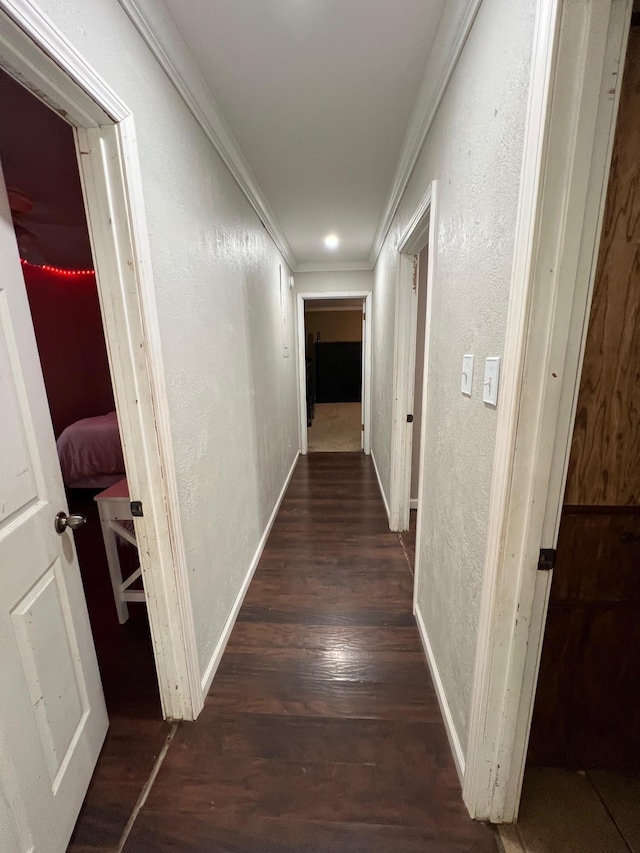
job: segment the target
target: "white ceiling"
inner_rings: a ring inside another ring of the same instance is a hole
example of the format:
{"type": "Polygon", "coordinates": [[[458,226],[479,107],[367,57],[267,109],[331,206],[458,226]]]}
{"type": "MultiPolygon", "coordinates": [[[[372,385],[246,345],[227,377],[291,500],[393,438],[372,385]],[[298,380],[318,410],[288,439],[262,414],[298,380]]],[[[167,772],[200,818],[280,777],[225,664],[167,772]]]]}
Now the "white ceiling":
{"type": "Polygon", "coordinates": [[[388,194],[445,0],[189,0],[164,0],[203,75],[222,114],[233,133],[299,264],[366,264],[388,194]],[[323,238],[332,231],[342,240],[338,249],[330,253],[324,246],[323,238]]]}

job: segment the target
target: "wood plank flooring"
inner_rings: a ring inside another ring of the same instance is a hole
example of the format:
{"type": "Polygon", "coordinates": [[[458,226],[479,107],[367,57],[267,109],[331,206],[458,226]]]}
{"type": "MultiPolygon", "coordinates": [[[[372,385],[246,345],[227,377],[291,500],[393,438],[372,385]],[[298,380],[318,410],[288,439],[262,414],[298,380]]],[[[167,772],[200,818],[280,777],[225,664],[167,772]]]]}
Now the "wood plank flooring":
{"type": "Polygon", "coordinates": [[[401,853],[443,853],[465,851],[496,853],[494,830],[468,818],[412,614],[412,579],[399,537],[390,532],[371,461],[360,453],[314,454],[300,459],[199,721],[180,726],[124,848],[124,853],[179,851],[186,853],[306,853],[396,852],[401,853]]]}

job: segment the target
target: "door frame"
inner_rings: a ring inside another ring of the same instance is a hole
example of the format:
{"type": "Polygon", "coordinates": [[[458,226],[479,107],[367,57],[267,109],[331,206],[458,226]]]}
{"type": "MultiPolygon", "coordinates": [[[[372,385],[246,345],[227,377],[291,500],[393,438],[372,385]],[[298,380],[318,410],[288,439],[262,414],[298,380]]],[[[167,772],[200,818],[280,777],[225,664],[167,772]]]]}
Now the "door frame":
{"type": "MultiPolygon", "coordinates": [[[[437,247],[436,241],[438,214],[438,181],[433,180],[411,218],[399,241],[399,277],[397,291],[402,291],[409,310],[404,311],[404,321],[410,325],[410,333],[403,339],[402,335],[396,336],[396,346],[404,345],[405,375],[396,374],[396,380],[402,384],[402,393],[407,396],[399,403],[396,395],[395,425],[398,433],[404,433],[401,453],[406,454],[398,467],[398,473],[402,475],[403,502],[402,511],[406,513],[406,530],[409,522],[412,454],[412,432],[406,429],[406,417],[402,417],[402,403],[409,403],[412,409],[415,392],[415,381],[416,341],[418,322],[418,293],[413,291],[414,269],[413,258],[418,258],[424,248],[428,246],[426,282],[425,327],[423,358],[422,399],[421,405],[417,519],[414,567],[413,611],[416,615],[421,563],[420,556],[423,531],[420,510],[422,506],[426,478],[425,474],[428,398],[428,380],[433,292],[436,272],[437,247]]],[[[418,282],[419,265],[417,265],[415,275],[418,282]]]]}
{"type": "Polygon", "coordinates": [[[324,292],[298,292],[296,302],[297,319],[298,391],[300,441],[300,453],[305,456],[308,452],[307,416],[306,399],[306,346],[304,301],[309,300],[363,299],[364,320],[363,325],[363,387],[362,412],[364,429],[362,446],[364,454],[369,455],[371,451],[371,374],[372,354],[371,329],[372,291],[328,291],[324,292]]]}
{"type": "MultiPolygon", "coordinates": [[[[422,494],[424,434],[431,313],[431,298],[435,273],[437,206],[437,181],[433,180],[418,205],[398,241],[397,276],[395,308],[393,395],[389,513],[389,526],[392,531],[406,531],[409,527],[411,500],[411,481],[413,426],[407,422],[407,415],[413,415],[418,319],[418,302],[419,254],[427,245],[434,248],[428,254],[426,285],[427,289],[424,360],[419,486],[418,493],[418,507],[420,507],[422,494]]],[[[416,534],[416,557],[418,552],[419,513],[416,534]]],[[[418,574],[416,562],[414,593],[415,600],[418,574]]]]}
{"type": "Polygon", "coordinates": [[[538,570],[539,549],[556,547],[608,178],[632,0],[539,0],[536,18],[534,48],[510,306],[508,316],[482,596],[481,600],[463,797],[472,817],[500,823],[517,819],[552,572],[538,570]]]}
{"type": "Polygon", "coordinates": [[[132,113],[31,0],[0,0],[0,59],[3,69],[73,126],[113,387],[131,497],[142,501],[144,516],[136,519],[136,530],[163,715],[171,719],[195,719],[204,704],[200,683],[196,638],[181,523],[166,389],[134,120],[132,113]]]}

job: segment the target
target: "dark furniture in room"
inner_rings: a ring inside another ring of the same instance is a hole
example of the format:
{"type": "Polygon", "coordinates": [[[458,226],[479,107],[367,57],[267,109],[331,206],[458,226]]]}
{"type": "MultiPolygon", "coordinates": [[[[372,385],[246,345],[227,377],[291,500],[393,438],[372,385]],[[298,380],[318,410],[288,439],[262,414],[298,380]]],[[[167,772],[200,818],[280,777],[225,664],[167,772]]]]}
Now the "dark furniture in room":
{"type": "Polygon", "coordinates": [[[315,349],[316,373],[316,403],[343,402],[361,402],[362,370],[362,342],[317,342],[315,349]]]}

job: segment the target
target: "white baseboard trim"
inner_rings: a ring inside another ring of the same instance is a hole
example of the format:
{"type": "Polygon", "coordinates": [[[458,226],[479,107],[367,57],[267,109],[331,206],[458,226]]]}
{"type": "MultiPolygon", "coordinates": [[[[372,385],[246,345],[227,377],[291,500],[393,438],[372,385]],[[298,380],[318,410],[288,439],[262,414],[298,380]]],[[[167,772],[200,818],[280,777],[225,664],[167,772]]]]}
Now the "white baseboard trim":
{"type": "Polygon", "coordinates": [[[300,454],[298,450],[273,509],[241,587],[238,593],[221,635],[216,645],[210,660],[201,679],[202,697],[205,698],[209,690],[233,628],[245,596],[261,557],[272,527],[296,466],[300,454]]]}
{"type": "Polygon", "coordinates": [[[379,472],[372,448],[370,454],[373,463],[380,491],[388,518],[390,523],[390,511],[388,502],[382,484],[379,472]]]}
{"type": "Polygon", "coordinates": [[[417,510],[418,508],[418,499],[416,498],[411,498],[409,502],[410,510],[417,510]]]}
{"type": "Polygon", "coordinates": [[[461,785],[463,785],[465,769],[465,758],[448,703],[424,622],[419,606],[416,603],[415,616],[420,637],[425,653],[445,726],[446,731],[461,785]]]}

